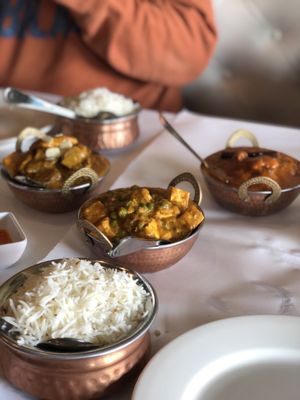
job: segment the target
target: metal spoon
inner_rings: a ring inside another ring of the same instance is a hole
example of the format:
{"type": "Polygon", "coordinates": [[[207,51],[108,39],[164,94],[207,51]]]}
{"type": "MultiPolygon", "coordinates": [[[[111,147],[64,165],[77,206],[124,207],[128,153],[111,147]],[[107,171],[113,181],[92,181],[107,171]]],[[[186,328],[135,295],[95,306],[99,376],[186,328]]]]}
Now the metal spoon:
{"type": "MultiPolygon", "coordinates": [[[[26,94],[14,88],[9,87],[4,89],[3,96],[4,101],[9,104],[13,104],[23,108],[35,110],[52,114],[71,119],[84,118],[78,115],[72,110],[62,106],[60,106],[44,100],[38,97],[26,94]]],[[[114,113],[106,111],[100,111],[94,116],[87,119],[96,119],[103,120],[117,117],[114,113]]]]}
{"type": "Polygon", "coordinates": [[[76,352],[93,350],[99,348],[99,346],[92,343],[77,339],[71,338],[56,338],[54,339],[50,339],[44,342],[39,342],[36,346],[38,349],[46,351],[65,352],[76,352]]]}
{"type": "Polygon", "coordinates": [[[140,250],[143,250],[148,248],[171,243],[170,241],[164,240],[152,240],[144,239],[136,237],[128,236],[123,238],[119,240],[117,244],[113,244],[105,234],[89,221],[84,219],[79,219],[77,223],[78,228],[84,235],[87,241],[94,247],[96,241],[100,243],[101,247],[110,258],[118,257],[130,254],[140,250]]]}
{"type": "Polygon", "coordinates": [[[171,243],[170,241],[164,240],[146,240],[140,238],[130,237],[130,236],[121,239],[116,246],[113,247],[108,254],[111,257],[118,257],[122,256],[136,252],[140,250],[144,250],[151,247],[154,247],[162,245],[171,243]]]}
{"type": "Polygon", "coordinates": [[[0,332],[1,332],[6,336],[14,340],[17,340],[20,334],[16,331],[14,326],[10,323],[5,320],[4,318],[0,317],[0,332]]]}
{"type": "Polygon", "coordinates": [[[186,147],[191,153],[197,157],[197,159],[201,161],[205,168],[210,170],[212,172],[213,170],[213,176],[217,177],[220,180],[226,183],[230,183],[230,178],[223,169],[220,168],[210,164],[204,159],[195,152],[195,150],[190,147],[190,146],[180,135],[171,125],[161,113],[159,116],[162,124],[166,130],[170,133],[186,147]]]}
{"type": "MultiPolygon", "coordinates": [[[[86,351],[96,349],[100,347],[92,343],[77,339],[71,338],[56,338],[54,339],[49,339],[48,341],[37,343],[36,347],[42,350],[48,351],[65,352],[73,352],[86,351]]],[[[14,340],[17,340],[20,334],[15,331],[11,332],[11,330],[15,328],[11,323],[7,322],[4,318],[0,317],[0,331],[7,336],[14,340]]]]}
{"type": "Polygon", "coordinates": [[[172,126],[162,114],[159,114],[160,121],[164,128],[170,133],[178,140],[202,163],[207,168],[209,168],[207,161],[204,159],[198,154],[195,151],[181,136],[172,126]]]}

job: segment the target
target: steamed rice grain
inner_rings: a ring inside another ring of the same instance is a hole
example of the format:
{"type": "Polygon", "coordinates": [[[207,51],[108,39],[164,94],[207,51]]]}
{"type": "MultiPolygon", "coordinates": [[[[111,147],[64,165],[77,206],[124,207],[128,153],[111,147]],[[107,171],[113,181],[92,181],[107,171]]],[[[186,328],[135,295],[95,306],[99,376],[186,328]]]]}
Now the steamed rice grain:
{"type": "Polygon", "coordinates": [[[132,332],[148,314],[149,307],[147,300],[148,294],[142,285],[138,284],[136,279],[124,271],[110,268],[104,268],[99,262],[93,263],[87,260],[72,259],[61,262],[53,262],[39,273],[30,275],[23,285],[7,300],[3,307],[6,315],[2,317],[14,326],[16,331],[20,333],[18,344],[34,346],[38,343],[49,339],[67,337],[80,339],[100,345],[109,345],[122,339],[132,332]]]}
{"type": "Polygon", "coordinates": [[[66,97],[62,100],[61,104],[66,107],[72,109],[78,115],[87,118],[92,118],[96,116],[99,112],[110,112],[118,116],[122,116],[131,113],[135,110],[137,106],[131,99],[124,96],[120,94],[112,92],[106,88],[102,87],[80,93],[78,96],[66,97]]]}

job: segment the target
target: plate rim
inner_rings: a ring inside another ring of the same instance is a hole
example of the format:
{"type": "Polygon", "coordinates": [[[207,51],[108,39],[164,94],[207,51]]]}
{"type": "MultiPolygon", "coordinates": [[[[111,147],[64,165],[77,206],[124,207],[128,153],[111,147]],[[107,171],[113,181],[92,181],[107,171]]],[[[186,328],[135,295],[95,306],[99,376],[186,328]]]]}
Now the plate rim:
{"type": "MultiPolygon", "coordinates": [[[[187,376],[186,367],[184,363],[184,357],[197,354],[201,349],[198,346],[197,351],[193,350],[193,338],[207,339],[212,334],[212,342],[223,330],[235,328],[245,331],[251,327],[253,328],[258,327],[271,330],[272,336],[266,335],[265,330],[259,330],[257,336],[251,334],[250,340],[246,347],[243,342],[244,338],[240,341],[235,341],[236,345],[235,352],[241,352],[246,350],[252,346],[257,348],[267,342],[268,347],[273,348],[281,342],[283,338],[289,335],[290,342],[286,344],[286,348],[297,348],[300,363],[300,316],[292,315],[254,314],[256,315],[244,315],[218,319],[201,325],[181,334],[172,340],[163,347],[152,357],[139,376],[134,387],[131,400],[148,400],[156,398],[167,400],[177,400],[181,399],[189,382],[183,387],[184,380],[187,376]],[[291,329],[295,337],[290,338],[291,329]],[[172,373],[166,372],[168,368],[171,368],[172,373]],[[176,393],[173,391],[176,386],[178,389],[176,393]],[[166,392],[166,387],[174,389],[170,389],[166,392]],[[274,331],[274,327],[279,328],[274,331]],[[173,383],[172,387],[168,383],[173,383]]],[[[192,372],[197,374],[203,366],[200,366],[200,369],[192,372]]],[[[221,347],[224,343],[222,338],[221,347]]],[[[223,357],[219,353],[219,358],[223,357]]],[[[189,364],[188,369],[192,369],[189,364]]],[[[196,361],[193,366],[195,367],[196,361]]]]}

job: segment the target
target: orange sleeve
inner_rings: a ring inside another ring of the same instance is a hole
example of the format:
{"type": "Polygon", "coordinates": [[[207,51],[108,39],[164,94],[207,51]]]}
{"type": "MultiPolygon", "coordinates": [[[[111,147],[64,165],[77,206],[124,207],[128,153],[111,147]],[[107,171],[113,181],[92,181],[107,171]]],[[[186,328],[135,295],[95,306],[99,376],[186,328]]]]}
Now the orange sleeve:
{"type": "Polygon", "coordinates": [[[209,0],[80,0],[54,0],[59,4],[68,8],[82,32],[82,39],[90,48],[94,52],[116,70],[127,76],[144,81],[155,82],[165,85],[183,85],[196,78],[205,67],[214,49],[217,37],[211,3],[209,0]]]}

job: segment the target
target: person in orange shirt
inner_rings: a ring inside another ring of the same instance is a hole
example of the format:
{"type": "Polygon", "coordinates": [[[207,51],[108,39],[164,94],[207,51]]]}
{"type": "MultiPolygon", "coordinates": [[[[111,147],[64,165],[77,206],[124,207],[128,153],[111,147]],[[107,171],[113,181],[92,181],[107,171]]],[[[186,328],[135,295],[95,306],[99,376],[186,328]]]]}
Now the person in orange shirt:
{"type": "Polygon", "coordinates": [[[112,91],[129,96],[140,102],[143,107],[163,110],[178,111],[182,105],[180,87],[195,79],[207,65],[216,44],[217,34],[210,0],[23,0],[7,0],[0,3],[0,86],[14,86],[20,89],[48,92],[66,96],[78,94],[83,91],[103,86],[112,91]]]}

